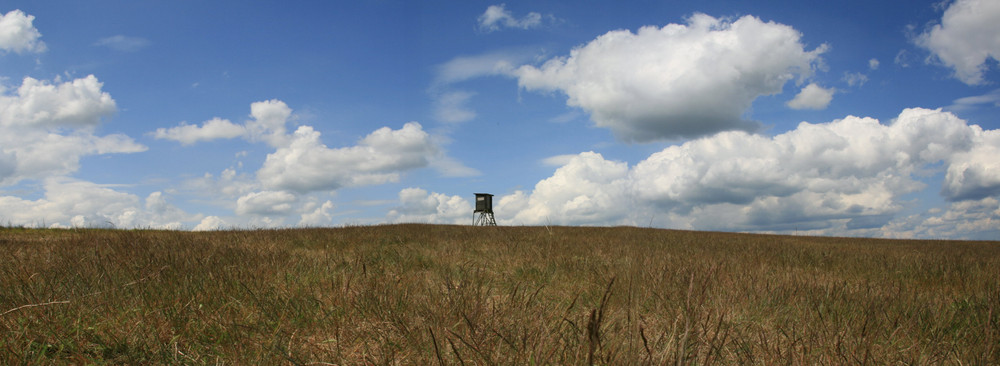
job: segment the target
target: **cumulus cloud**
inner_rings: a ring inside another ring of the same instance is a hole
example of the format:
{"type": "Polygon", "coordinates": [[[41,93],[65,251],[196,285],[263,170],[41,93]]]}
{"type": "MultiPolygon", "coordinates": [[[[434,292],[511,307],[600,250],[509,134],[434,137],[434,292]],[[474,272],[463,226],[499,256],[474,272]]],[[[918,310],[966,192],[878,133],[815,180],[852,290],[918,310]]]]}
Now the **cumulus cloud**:
{"type": "Polygon", "coordinates": [[[505,9],[505,4],[491,5],[487,9],[478,19],[480,29],[487,32],[497,31],[503,28],[528,29],[540,26],[542,23],[542,15],[536,12],[531,12],[521,18],[517,18],[509,11],[505,9]]]}
{"type": "Polygon", "coordinates": [[[139,37],[133,37],[121,35],[116,35],[114,36],[102,38],[93,44],[96,46],[106,47],[121,52],[134,52],[146,47],[150,44],[149,40],[139,37]]]}
{"type": "Polygon", "coordinates": [[[627,217],[630,210],[627,177],[628,170],[627,163],[605,160],[599,153],[585,152],[573,158],[565,165],[557,169],[553,176],[545,179],[536,184],[533,191],[524,203],[514,203],[510,197],[502,197],[497,211],[505,213],[501,217],[515,223],[542,224],[562,224],[577,225],[618,223],[627,217]],[[506,210],[518,204],[522,205],[521,209],[511,217],[506,210]]]}
{"type": "Polygon", "coordinates": [[[828,123],[814,124],[803,122],[795,129],[771,138],[733,130],[671,146],[630,167],[624,162],[610,161],[595,153],[581,153],[556,171],[553,176],[539,182],[530,193],[518,192],[500,198],[497,215],[518,224],[621,224],[644,225],[655,218],[658,224],[677,228],[768,231],[803,230],[878,233],[903,207],[901,196],[926,188],[920,180],[942,163],[946,170],[943,195],[953,201],[986,199],[1000,194],[1000,163],[993,159],[1000,148],[997,130],[986,131],[942,110],[906,109],[889,126],[871,118],[848,117],[828,123]]]}
{"type": "Polygon", "coordinates": [[[63,178],[51,178],[45,180],[43,185],[44,196],[36,200],[28,200],[12,196],[0,196],[0,217],[6,224],[21,225],[33,227],[144,227],[166,229],[181,229],[183,222],[202,219],[197,215],[191,215],[170,204],[162,192],[155,192],[143,199],[135,195],[118,191],[94,183],[63,178]]]}
{"type": "Polygon", "coordinates": [[[878,69],[880,65],[880,61],[878,59],[874,58],[873,58],[868,61],[869,69],[872,70],[876,70],[878,69]]]}
{"type": "Polygon", "coordinates": [[[0,16],[0,50],[4,51],[13,52],[20,54],[25,53],[38,53],[46,51],[46,45],[40,40],[41,34],[33,25],[34,16],[25,14],[22,10],[12,10],[5,14],[0,16]]]}
{"type": "Polygon", "coordinates": [[[384,126],[360,140],[356,146],[340,148],[329,148],[320,141],[320,133],[309,126],[300,126],[291,137],[289,146],[279,148],[268,156],[256,175],[265,187],[302,192],[337,189],[341,187],[370,185],[398,181],[401,172],[427,166],[432,158],[440,152],[419,123],[409,122],[397,131],[384,126]]]}
{"type": "Polygon", "coordinates": [[[251,103],[251,119],[241,125],[218,117],[204,122],[200,125],[189,125],[183,122],[177,126],[169,128],[159,128],[150,134],[155,138],[177,141],[185,145],[193,144],[197,142],[242,137],[253,142],[262,141],[273,147],[281,147],[289,144],[290,138],[287,133],[286,125],[292,116],[292,110],[283,102],[279,100],[269,100],[251,103]]]}
{"type": "Polygon", "coordinates": [[[298,226],[319,226],[331,224],[335,205],[329,200],[321,204],[309,203],[303,209],[304,213],[302,214],[298,226]]]}
{"type": "Polygon", "coordinates": [[[572,51],[569,56],[550,59],[540,66],[525,65],[515,71],[520,87],[530,90],[560,91],[568,97],[567,105],[585,109],[597,126],[609,128],[622,140],[642,142],[654,140],[699,137],[726,130],[756,131],[760,124],[740,118],[757,97],[780,93],[787,80],[810,77],[814,65],[826,49],[825,45],[807,51],[801,40],[801,34],[792,27],[747,16],[732,21],[695,13],[685,24],[670,24],[663,27],[646,26],[633,33],[627,30],[611,31],[572,51]]]}
{"type": "Polygon", "coordinates": [[[177,141],[184,145],[190,145],[200,141],[209,141],[217,139],[226,139],[238,137],[245,135],[246,131],[245,127],[220,118],[216,118],[204,122],[201,126],[182,123],[179,126],[170,128],[158,128],[152,135],[157,139],[163,139],[177,141]]]}
{"type": "Polygon", "coordinates": [[[445,154],[439,145],[439,139],[425,132],[420,124],[415,122],[406,123],[399,131],[383,127],[362,138],[355,147],[331,148],[321,142],[321,133],[310,126],[299,126],[294,133],[287,134],[286,125],[292,116],[292,111],[285,103],[278,100],[270,100],[251,104],[251,119],[241,126],[217,117],[198,126],[183,124],[169,128],[161,128],[151,133],[155,138],[173,140],[186,144],[223,138],[242,137],[251,141],[262,141],[275,148],[257,173],[257,178],[265,189],[287,190],[299,193],[323,190],[333,190],[347,186],[359,186],[398,181],[401,172],[424,167],[431,167],[448,176],[466,176],[477,175],[478,171],[467,167],[445,154]]]}
{"type": "Polygon", "coordinates": [[[129,137],[119,134],[104,136],[98,136],[85,132],[74,133],[67,135],[52,132],[17,129],[2,129],[0,139],[0,150],[2,154],[0,166],[15,167],[6,175],[0,175],[0,185],[13,184],[24,179],[40,179],[50,176],[60,176],[75,172],[79,169],[79,161],[83,156],[116,153],[132,153],[146,151],[146,146],[137,143],[129,137]]]}
{"type": "Polygon", "coordinates": [[[115,102],[108,93],[102,91],[102,85],[93,75],[65,82],[52,82],[26,78],[14,93],[8,93],[9,89],[0,89],[0,185],[9,185],[25,179],[38,179],[69,174],[79,169],[79,161],[83,156],[116,153],[131,153],[145,151],[146,147],[137,143],[130,137],[119,134],[100,136],[94,134],[94,129],[102,120],[116,112],[115,102]]]}
{"type": "MultiPolygon", "coordinates": [[[[428,134],[418,122],[405,123],[400,129],[380,128],[363,137],[354,146],[330,147],[321,141],[322,134],[311,126],[299,125],[293,133],[287,133],[287,124],[294,116],[291,109],[280,100],[268,100],[251,104],[251,119],[242,124],[236,124],[218,117],[198,125],[181,124],[170,128],[160,128],[150,134],[156,138],[172,140],[185,144],[224,138],[241,137],[252,142],[263,142],[274,148],[255,174],[240,173],[234,168],[228,168],[217,176],[207,173],[201,178],[190,180],[186,183],[186,189],[211,197],[222,205],[231,205],[235,199],[235,214],[242,217],[234,220],[253,226],[270,226],[279,224],[299,214],[298,226],[314,226],[328,224],[333,220],[333,202],[319,203],[316,192],[330,192],[345,187],[355,187],[397,182],[405,171],[429,167],[447,176],[469,176],[480,174],[448,156],[441,147],[444,138],[428,134]]],[[[205,219],[197,228],[210,230],[218,227],[219,221],[205,219]]],[[[3,167],[3,156],[0,156],[0,172],[3,167]]]]}
{"type": "Polygon", "coordinates": [[[805,87],[791,100],[786,103],[789,108],[799,110],[806,109],[821,110],[826,108],[830,103],[836,90],[833,88],[824,88],[814,83],[810,83],[805,87]]]}
{"type": "Polygon", "coordinates": [[[292,211],[293,206],[292,204],[296,202],[297,198],[294,194],[283,191],[263,191],[250,193],[241,197],[237,200],[237,204],[235,212],[239,215],[244,215],[248,214],[257,215],[277,215],[286,214],[292,211]]]}
{"type": "Polygon", "coordinates": [[[469,224],[472,218],[471,214],[473,209],[469,201],[459,196],[449,196],[439,193],[431,192],[418,188],[405,188],[399,192],[399,206],[389,211],[386,218],[390,222],[408,222],[431,223],[460,224],[469,224]]]}
{"type": "Polygon", "coordinates": [[[54,83],[29,77],[25,77],[15,93],[9,95],[6,89],[0,89],[3,93],[0,97],[0,126],[30,125],[44,127],[74,127],[93,126],[99,124],[102,118],[113,114],[116,110],[116,103],[109,94],[102,91],[103,84],[93,74],[86,77],[60,83],[58,78],[54,83]]]}
{"type": "Polygon", "coordinates": [[[966,151],[958,152],[951,158],[946,174],[942,191],[943,195],[950,200],[977,200],[992,196],[1000,195],[1000,152],[1000,130],[993,130],[983,131],[975,129],[971,143],[972,147],[966,151]]]}
{"type": "Polygon", "coordinates": [[[935,209],[926,213],[909,216],[892,221],[881,230],[882,236],[904,238],[949,238],[975,240],[995,240],[1000,234],[1000,202],[994,197],[988,197],[980,200],[969,200],[950,203],[946,210],[935,209]]]}
{"type": "Polygon", "coordinates": [[[200,221],[193,229],[193,231],[210,231],[223,229],[227,223],[224,220],[217,216],[207,216],[200,221]]]}
{"type": "Polygon", "coordinates": [[[256,102],[251,104],[251,116],[253,119],[247,122],[246,126],[249,136],[252,141],[263,141],[273,147],[282,147],[287,145],[291,139],[286,132],[286,124],[292,115],[292,110],[282,101],[274,99],[265,101],[256,102]]]}
{"type": "Polygon", "coordinates": [[[988,69],[987,60],[992,59],[996,61],[1000,60],[1000,2],[992,0],[957,0],[949,5],[942,17],[940,24],[935,24],[915,39],[917,45],[926,48],[941,62],[954,70],[954,77],[969,85],[976,85],[985,83],[983,75],[988,69]]]}

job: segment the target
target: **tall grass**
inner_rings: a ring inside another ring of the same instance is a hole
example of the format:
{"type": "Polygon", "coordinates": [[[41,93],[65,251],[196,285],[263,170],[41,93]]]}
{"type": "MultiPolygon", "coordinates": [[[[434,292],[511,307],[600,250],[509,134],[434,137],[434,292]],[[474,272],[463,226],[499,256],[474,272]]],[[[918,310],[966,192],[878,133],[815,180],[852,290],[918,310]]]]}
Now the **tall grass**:
{"type": "Polygon", "coordinates": [[[0,229],[0,364],[56,363],[203,364],[739,364],[1000,364],[1000,242],[901,241],[754,235],[628,228],[508,227],[486,228],[426,225],[393,225],[328,229],[263,230],[196,233],[161,231],[0,229]]]}

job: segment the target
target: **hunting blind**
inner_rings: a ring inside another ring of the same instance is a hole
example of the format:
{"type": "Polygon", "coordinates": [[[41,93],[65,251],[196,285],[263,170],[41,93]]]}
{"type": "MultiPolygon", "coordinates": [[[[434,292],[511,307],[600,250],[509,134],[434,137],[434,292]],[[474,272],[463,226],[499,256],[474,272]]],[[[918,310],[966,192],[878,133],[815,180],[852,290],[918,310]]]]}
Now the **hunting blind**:
{"type": "Polygon", "coordinates": [[[473,223],[476,226],[495,226],[497,225],[495,220],[492,205],[492,194],[484,193],[475,193],[476,198],[475,209],[473,215],[474,220],[473,223]]]}

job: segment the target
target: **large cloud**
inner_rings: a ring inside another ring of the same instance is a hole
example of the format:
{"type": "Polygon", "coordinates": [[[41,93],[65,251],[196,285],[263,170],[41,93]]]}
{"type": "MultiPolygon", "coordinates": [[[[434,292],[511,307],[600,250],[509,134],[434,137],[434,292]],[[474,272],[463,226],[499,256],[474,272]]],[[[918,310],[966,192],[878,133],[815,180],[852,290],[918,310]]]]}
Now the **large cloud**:
{"type": "Polygon", "coordinates": [[[35,227],[123,227],[127,228],[140,227],[175,229],[182,228],[183,222],[201,220],[200,215],[190,215],[169,203],[163,192],[153,192],[143,200],[135,195],[121,192],[94,183],[63,178],[51,178],[44,181],[44,196],[36,200],[29,200],[12,196],[0,196],[0,217],[8,224],[35,227]]]}
{"type": "Polygon", "coordinates": [[[116,110],[115,102],[108,93],[102,91],[102,85],[93,74],[88,76],[63,83],[57,78],[55,83],[26,77],[13,95],[7,95],[6,90],[1,88],[0,103],[0,126],[76,127],[93,126],[99,124],[102,118],[113,114],[116,110]]]}
{"type": "Polygon", "coordinates": [[[0,16],[0,51],[11,51],[17,53],[36,52],[43,52],[46,48],[44,42],[40,41],[41,34],[33,25],[34,16],[26,14],[20,10],[12,10],[5,14],[0,16]]]}
{"type": "Polygon", "coordinates": [[[934,25],[916,39],[917,44],[929,50],[945,65],[954,69],[954,76],[966,84],[973,85],[984,83],[983,74],[987,69],[988,59],[1000,60],[1000,2],[993,0],[957,0],[946,9],[939,24],[934,25]]]}
{"type": "MultiPolygon", "coordinates": [[[[525,204],[526,206],[510,219],[514,222],[537,224],[591,224],[616,223],[626,218],[630,210],[629,205],[623,204],[629,201],[627,191],[627,164],[606,160],[599,154],[589,152],[583,153],[572,159],[565,165],[557,169],[553,176],[539,182],[525,204]]],[[[501,196],[497,211],[504,211],[513,203],[501,196]]]]}
{"type": "Polygon", "coordinates": [[[321,190],[334,190],[341,187],[370,185],[398,181],[401,172],[427,166],[430,160],[440,152],[428,133],[424,131],[419,123],[409,122],[397,131],[384,126],[365,137],[355,146],[340,148],[329,148],[320,141],[320,133],[309,126],[300,126],[292,136],[290,144],[268,155],[263,165],[257,173],[258,179],[268,188],[305,192],[321,190]]]}
{"type": "Polygon", "coordinates": [[[515,70],[520,86],[528,90],[561,91],[568,96],[567,104],[588,111],[597,126],[610,128],[620,139],[641,142],[654,140],[698,137],[726,130],[756,130],[759,123],[743,120],[742,116],[757,97],[779,93],[788,80],[810,76],[814,65],[826,46],[807,51],[800,40],[801,34],[792,27],[747,16],[731,21],[696,13],[684,24],[670,24],[661,28],[649,26],[640,28],[636,34],[626,30],[608,32],[585,45],[572,50],[569,56],[551,59],[539,67],[527,65],[515,70]]]}
{"type": "Polygon", "coordinates": [[[959,152],[952,157],[946,174],[942,193],[949,199],[957,201],[966,200],[976,200],[992,196],[1000,195],[1000,142],[1000,130],[981,131],[977,129],[974,134],[973,147],[967,151],[959,152]]]}
{"type": "Polygon", "coordinates": [[[926,188],[920,179],[931,174],[936,164],[943,163],[948,171],[944,184],[946,197],[955,200],[986,198],[1000,194],[1000,162],[990,159],[1000,148],[997,130],[985,131],[941,110],[906,109],[888,126],[870,118],[849,117],[823,124],[801,123],[796,129],[770,138],[737,131],[726,132],[663,149],[629,168],[625,163],[610,161],[595,153],[582,153],[557,170],[553,176],[538,183],[530,194],[519,192],[501,198],[498,215],[519,224],[578,223],[644,225],[655,219],[659,225],[701,229],[750,230],[835,229],[845,231],[878,230],[903,208],[902,196],[926,188]]]}
{"type": "Polygon", "coordinates": [[[57,79],[53,82],[25,78],[14,94],[5,89],[0,90],[0,170],[0,185],[9,185],[25,179],[38,179],[69,174],[79,169],[79,162],[82,156],[115,153],[128,153],[145,151],[146,147],[137,143],[130,137],[119,134],[100,136],[94,134],[95,127],[105,118],[116,112],[115,102],[108,93],[102,91],[102,84],[91,74],[86,77],[64,82],[57,79]]]}
{"type": "Polygon", "coordinates": [[[473,220],[471,214],[473,210],[471,204],[460,196],[450,196],[439,193],[431,192],[418,188],[407,188],[400,191],[399,196],[400,205],[389,212],[386,217],[389,222],[409,222],[432,223],[468,224],[473,220]]]}

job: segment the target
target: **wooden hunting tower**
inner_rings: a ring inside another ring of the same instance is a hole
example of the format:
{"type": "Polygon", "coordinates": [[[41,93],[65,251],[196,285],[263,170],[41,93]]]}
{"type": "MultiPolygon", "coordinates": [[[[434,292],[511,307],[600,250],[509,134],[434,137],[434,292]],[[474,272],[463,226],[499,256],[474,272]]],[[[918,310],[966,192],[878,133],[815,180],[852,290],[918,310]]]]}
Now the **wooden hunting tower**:
{"type": "Polygon", "coordinates": [[[473,215],[475,226],[495,226],[497,225],[495,220],[492,205],[492,194],[482,193],[475,193],[476,198],[475,209],[473,215]]]}

